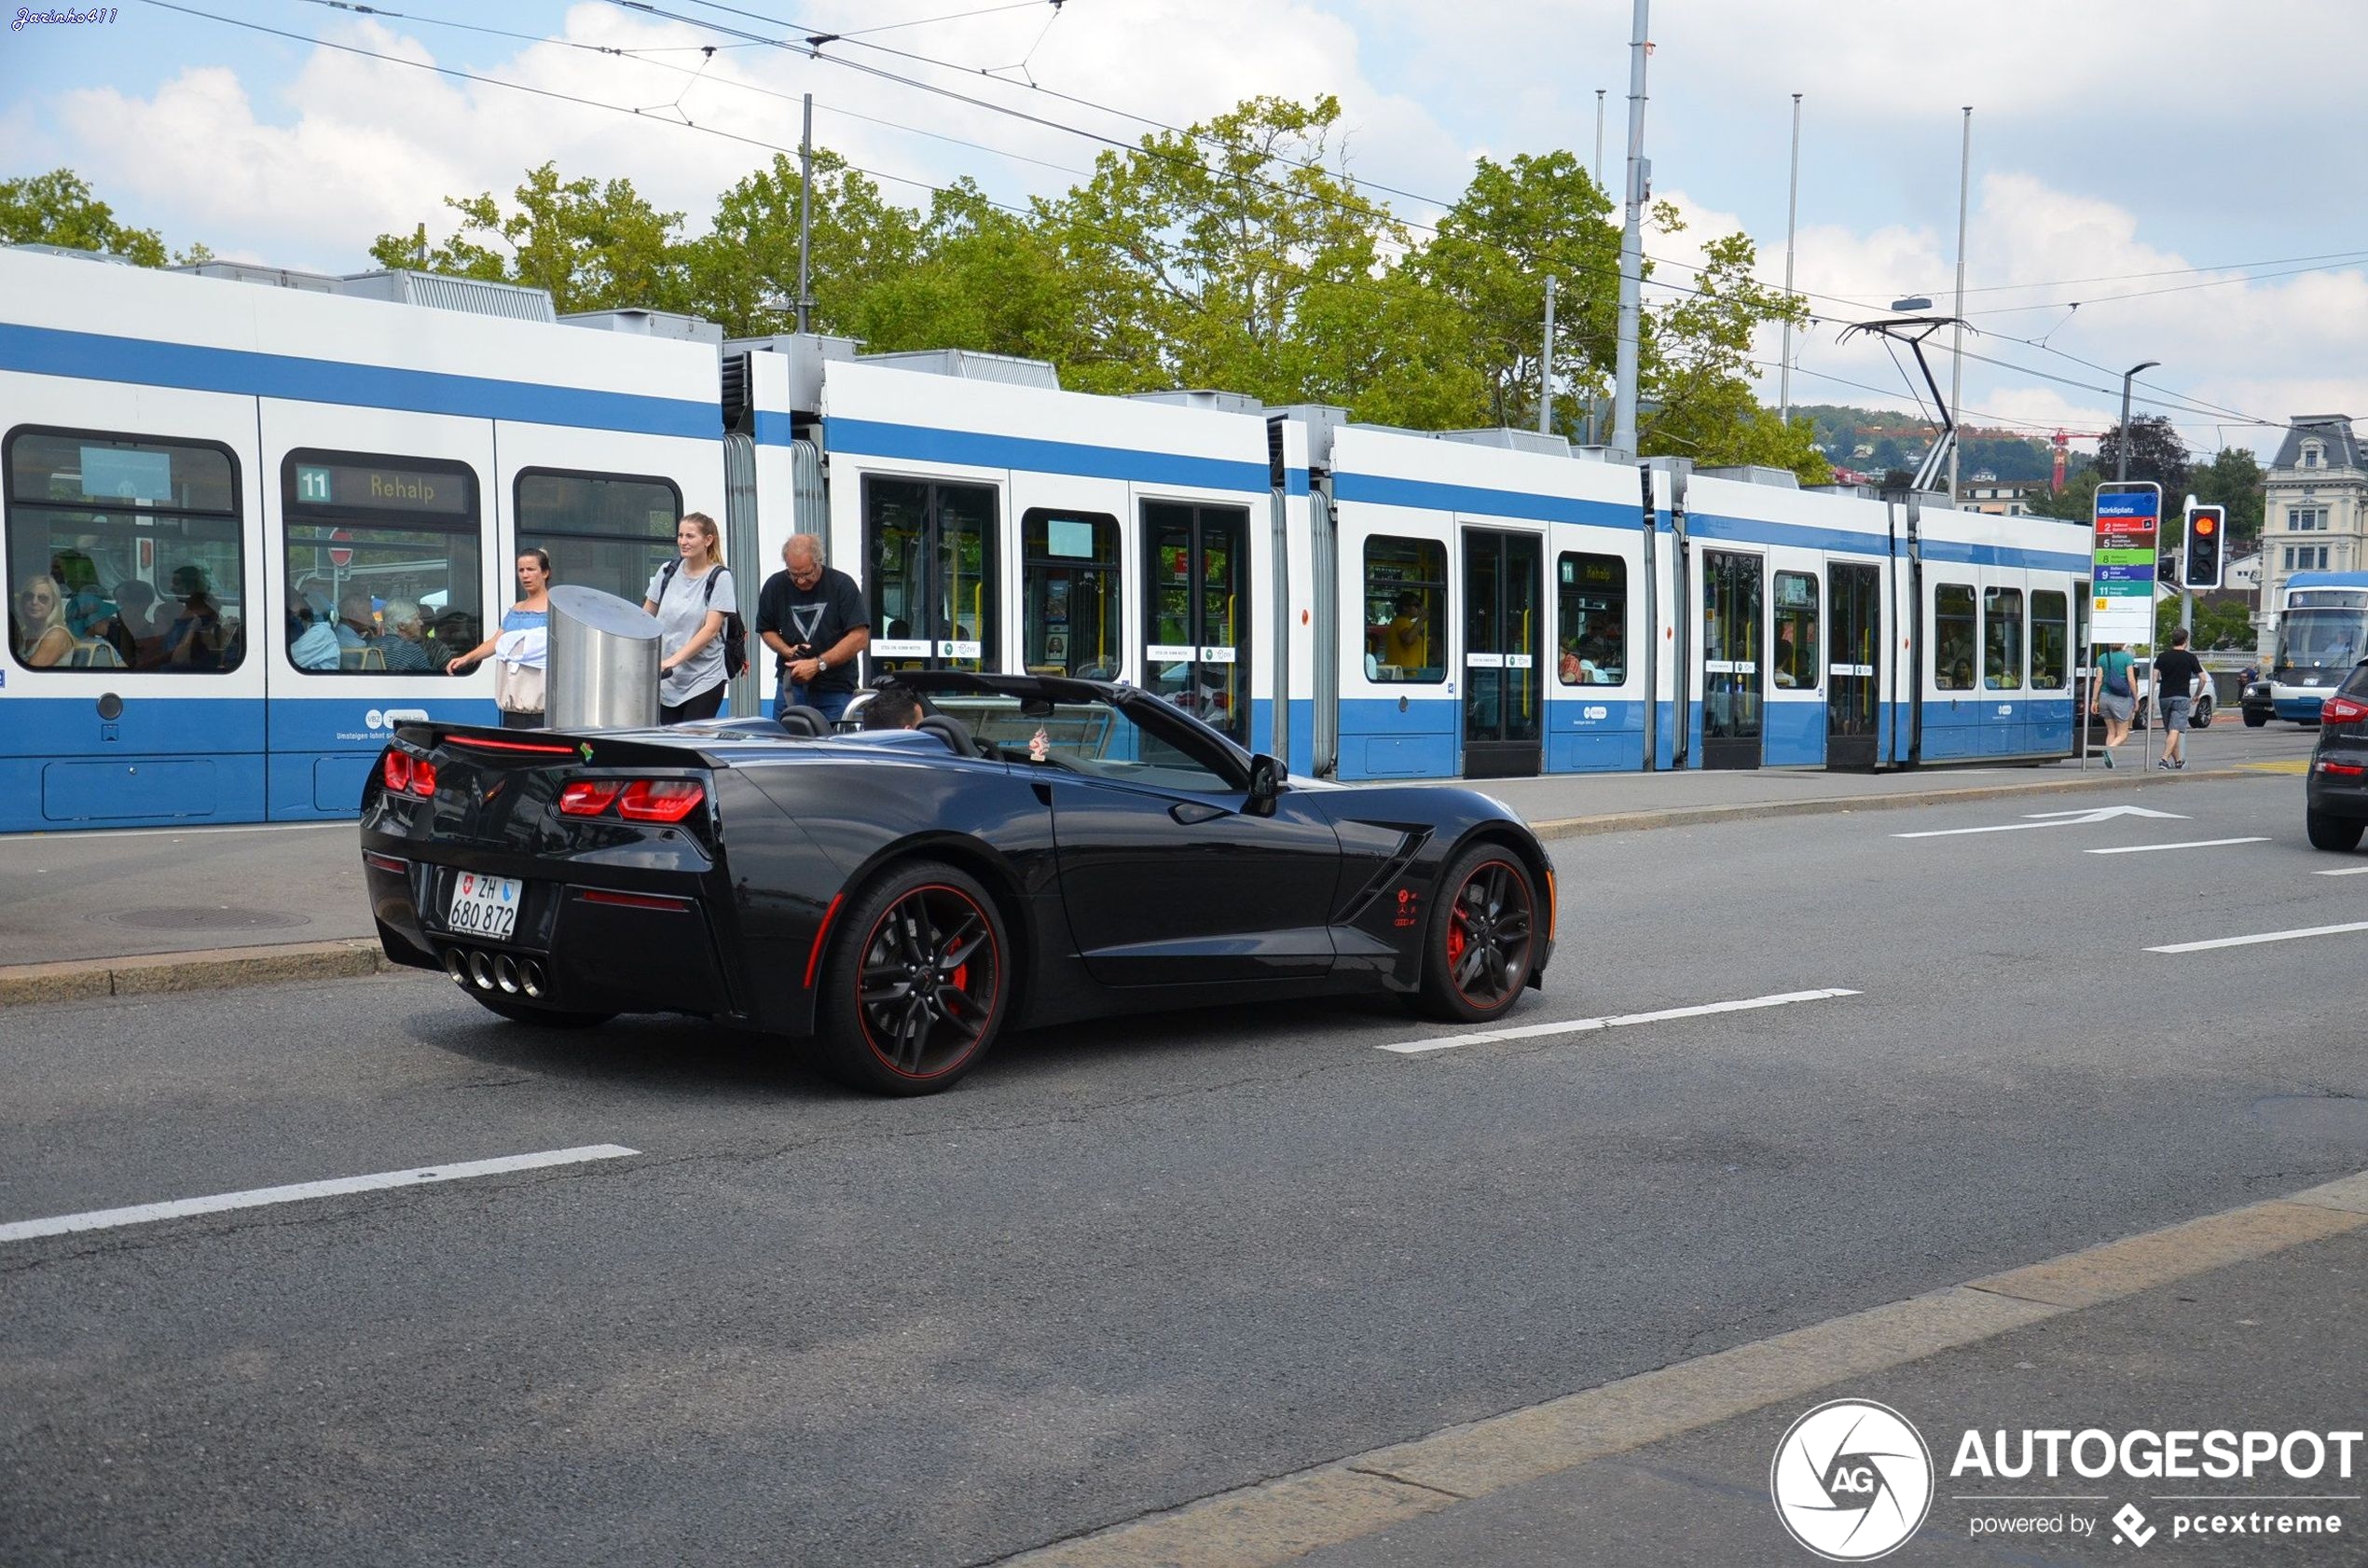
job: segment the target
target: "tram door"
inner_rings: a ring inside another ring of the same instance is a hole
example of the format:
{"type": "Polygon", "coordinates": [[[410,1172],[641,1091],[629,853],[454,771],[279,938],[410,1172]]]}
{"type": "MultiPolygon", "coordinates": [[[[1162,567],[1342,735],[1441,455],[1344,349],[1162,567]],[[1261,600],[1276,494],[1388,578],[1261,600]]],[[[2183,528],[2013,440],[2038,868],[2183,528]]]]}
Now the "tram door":
{"type": "Polygon", "coordinates": [[[1705,768],[1756,769],[1763,761],[1763,562],[1756,555],[1706,549],[1702,557],[1703,739],[1702,764],[1705,768]]]}
{"type": "Polygon", "coordinates": [[[1252,600],[1249,572],[1247,508],[1147,501],[1143,504],[1145,565],[1145,688],[1189,711],[1246,747],[1249,746],[1252,600]]]}
{"type": "Polygon", "coordinates": [[[862,493],[870,603],[874,632],[869,652],[873,673],[918,669],[993,670],[998,667],[999,607],[995,590],[998,489],[987,486],[865,476],[862,493]]]}
{"type": "Polygon", "coordinates": [[[1539,774],[1542,761],[1541,659],[1542,541],[1535,534],[1467,530],[1464,535],[1465,681],[1463,740],[1465,775],[1473,777],[1529,777],[1539,774]]]}
{"type": "Polygon", "coordinates": [[[1826,760],[1829,770],[1873,770],[1878,753],[1878,681],[1876,676],[1879,633],[1879,569],[1874,565],[1835,563],[1828,568],[1828,684],[1826,760]]]}

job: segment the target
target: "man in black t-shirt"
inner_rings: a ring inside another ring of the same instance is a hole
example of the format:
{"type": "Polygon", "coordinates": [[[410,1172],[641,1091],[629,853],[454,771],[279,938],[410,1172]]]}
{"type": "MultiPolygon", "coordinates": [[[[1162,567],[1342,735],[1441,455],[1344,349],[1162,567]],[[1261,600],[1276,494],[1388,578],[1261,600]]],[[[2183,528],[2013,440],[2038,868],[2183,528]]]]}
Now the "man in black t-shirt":
{"type": "Polygon", "coordinates": [[[2188,647],[2190,633],[2183,627],[2171,632],[2171,650],[2159,655],[2154,663],[2154,709],[2160,717],[2165,738],[2163,754],[2156,765],[2165,770],[2184,769],[2183,736],[2189,726],[2194,695],[2205,676],[2200,662],[2188,647]]]}
{"type": "Polygon", "coordinates": [[[825,566],[820,540],[813,534],[794,534],[783,544],[784,570],[767,578],[759,594],[756,626],[760,638],[777,657],[776,718],[790,706],[810,706],[836,723],[857,691],[857,657],[871,642],[869,614],[860,590],[849,575],[825,566]]]}

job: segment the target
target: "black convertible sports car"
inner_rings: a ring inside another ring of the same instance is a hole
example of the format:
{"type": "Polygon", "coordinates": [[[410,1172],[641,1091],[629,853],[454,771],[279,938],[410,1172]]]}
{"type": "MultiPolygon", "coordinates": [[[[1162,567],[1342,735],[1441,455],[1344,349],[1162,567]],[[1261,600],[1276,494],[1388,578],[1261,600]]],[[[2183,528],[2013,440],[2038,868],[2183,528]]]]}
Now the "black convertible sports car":
{"type": "Polygon", "coordinates": [[[394,961],[446,970],[475,1001],[513,1020],[589,1025],[626,1011],[678,1011],[813,1042],[826,1065],[852,1082],[899,1094],[944,1089],[979,1062],[1001,1029],[1133,1011],[1361,991],[1397,992],[1430,1016],[1474,1022],[1502,1018],[1543,975],[1554,939],[1555,893],[1549,858],[1528,828],[1502,805],[1466,789],[1304,784],[1163,700],[1122,685],[1053,678],[933,673],[905,679],[929,710],[917,729],[834,734],[815,712],[646,730],[572,733],[405,725],[365,790],[360,836],[381,943],[394,961]]]}

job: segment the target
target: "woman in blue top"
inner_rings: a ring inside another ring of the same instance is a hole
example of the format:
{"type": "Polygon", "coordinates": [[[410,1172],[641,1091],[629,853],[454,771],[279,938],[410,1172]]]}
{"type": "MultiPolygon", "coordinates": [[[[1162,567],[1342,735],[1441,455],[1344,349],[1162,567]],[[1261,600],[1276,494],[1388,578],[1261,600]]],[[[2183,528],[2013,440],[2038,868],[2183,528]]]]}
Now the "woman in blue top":
{"type": "Polygon", "coordinates": [[[532,707],[503,707],[502,722],[504,727],[535,728],[544,722],[541,695],[546,655],[549,604],[547,592],[552,575],[551,558],[545,550],[530,547],[518,552],[515,568],[521,598],[503,612],[498,631],[475,647],[447,661],[446,671],[455,675],[466,675],[487,657],[497,653],[508,668],[503,673],[503,682],[532,691],[532,707]],[[517,671],[531,671],[530,677],[521,677],[517,671]]]}
{"type": "Polygon", "coordinates": [[[2107,730],[2101,756],[2107,768],[2114,767],[2113,750],[2128,738],[2135,705],[2135,693],[2132,678],[2135,657],[2117,646],[2109,646],[2099,657],[2089,694],[2089,710],[2102,717],[2107,730]]]}

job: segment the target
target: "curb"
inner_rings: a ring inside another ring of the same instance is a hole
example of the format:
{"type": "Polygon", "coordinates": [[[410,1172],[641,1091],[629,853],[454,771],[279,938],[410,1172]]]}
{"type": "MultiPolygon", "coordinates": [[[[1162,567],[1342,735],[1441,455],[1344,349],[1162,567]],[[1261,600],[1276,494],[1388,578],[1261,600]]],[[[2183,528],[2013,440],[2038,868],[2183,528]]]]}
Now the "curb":
{"type": "Polygon", "coordinates": [[[375,940],[345,940],[119,957],[92,961],[68,961],[0,967],[0,1008],[369,975],[392,970],[375,940]]]}
{"type": "Polygon", "coordinates": [[[2086,792],[2129,786],[2188,785],[2265,777],[2230,769],[2200,773],[2155,773],[2140,777],[2125,777],[2113,771],[2082,777],[2035,779],[2020,783],[1732,805],[1661,808],[1534,821],[1529,825],[1540,840],[1578,837],[1603,833],[1791,817],[1885,810],[2025,796],[2086,792]]]}
{"type": "Polygon", "coordinates": [[[1274,1568],[1318,1549],[1369,1537],[1401,1522],[1790,1400],[1804,1400],[1827,1388],[2209,1272],[2368,1227],[2368,1172],[2287,1195],[2081,1249],[2051,1259],[1871,1308],[1209,1496],[997,1560],[1014,1568],[1274,1568]]]}
{"type": "MultiPolygon", "coordinates": [[[[0,1008],[361,976],[395,970],[374,940],[359,939],[0,967],[0,1008]]],[[[2233,770],[2125,777],[2113,773],[1961,788],[1609,813],[1532,822],[1540,840],[1791,817],[1911,808],[1923,805],[2137,787],[2258,778],[2265,775],[2233,770]]]]}

